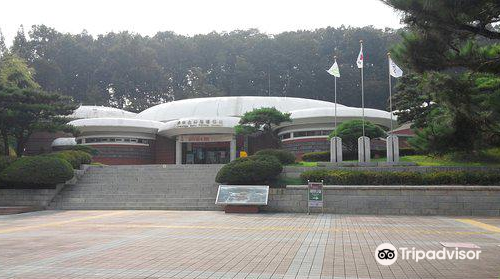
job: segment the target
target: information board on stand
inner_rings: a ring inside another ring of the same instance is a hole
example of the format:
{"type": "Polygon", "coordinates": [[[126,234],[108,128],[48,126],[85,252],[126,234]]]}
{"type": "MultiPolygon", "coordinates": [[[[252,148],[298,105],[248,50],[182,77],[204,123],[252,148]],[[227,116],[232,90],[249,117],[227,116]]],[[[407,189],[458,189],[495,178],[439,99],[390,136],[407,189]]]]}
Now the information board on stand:
{"type": "Polygon", "coordinates": [[[311,208],[321,208],[323,214],[324,210],[324,202],[323,181],[319,182],[312,182],[308,181],[308,188],[307,192],[308,198],[308,215],[310,212],[311,208]]]}

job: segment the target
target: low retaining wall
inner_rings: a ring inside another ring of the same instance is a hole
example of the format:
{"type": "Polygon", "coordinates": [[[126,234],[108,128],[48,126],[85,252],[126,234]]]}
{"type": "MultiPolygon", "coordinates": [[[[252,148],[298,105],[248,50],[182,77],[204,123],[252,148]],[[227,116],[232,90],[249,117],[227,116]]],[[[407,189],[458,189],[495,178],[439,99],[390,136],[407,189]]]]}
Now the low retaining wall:
{"type": "MultiPolygon", "coordinates": [[[[461,216],[500,216],[500,186],[325,186],[324,193],[325,206],[324,211],[328,213],[351,214],[376,214],[399,215],[438,215],[461,216]]],[[[261,208],[265,211],[292,212],[307,212],[307,186],[288,186],[284,189],[270,189],[268,206],[261,208]]]]}
{"type": "Polygon", "coordinates": [[[79,178],[83,176],[88,167],[86,164],[81,170],[74,170],[74,177],[65,183],[58,184],[54,189],[0,189],[0,206],[27,206],[35,208],[42,209],[46,208],[52,200],[65,186],[73,184],[77,182],[79,178]]]}

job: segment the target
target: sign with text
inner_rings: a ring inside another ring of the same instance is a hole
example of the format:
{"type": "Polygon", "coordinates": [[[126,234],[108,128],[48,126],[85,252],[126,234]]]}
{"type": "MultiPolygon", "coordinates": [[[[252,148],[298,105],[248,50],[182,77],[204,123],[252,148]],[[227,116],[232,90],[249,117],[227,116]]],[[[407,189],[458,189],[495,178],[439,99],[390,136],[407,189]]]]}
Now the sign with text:
{"type": "Polygon", "coordinates": [[[176,128],[180,128],[199,127],[222,127],[223,125],[223,120],[219,119],[182,119],[184,120],[179,120],[176,124],[176,128]]]}
{"type": "Polygon", "coordinates": [[[195,135],[182,135],[178,136],[178,141],[181,142],[227,142],[232,140],[233,136],[229,134],[221,134],[203,135],[197,134],[195,135]]]}
{"type": "Polygon", "coordinates": [[[267,205],[268,202],[269,186],[259,185],[219,185],[219,187],[215,204],[228,205],[267,205]]]}
{"type": "Polygon", "coordinates": [[[308,207],[318,207],[323,208],[323,201],[324,203],[323,194],[323,183],[321,182],[309,182],[308,185],[308,207]]]}

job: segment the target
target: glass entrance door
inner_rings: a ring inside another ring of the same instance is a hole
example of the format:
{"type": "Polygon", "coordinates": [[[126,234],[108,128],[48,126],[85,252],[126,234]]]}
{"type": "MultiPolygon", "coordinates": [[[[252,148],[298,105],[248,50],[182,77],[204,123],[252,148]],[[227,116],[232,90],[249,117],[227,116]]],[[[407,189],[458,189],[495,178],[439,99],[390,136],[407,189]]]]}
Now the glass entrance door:
{"type": "Polygon", "coordinates": [[[216,142],[212,143],[183,143],[182,149],[183,153],[183,164],[224,164],[230,162],[229,142],[216,142]]]}

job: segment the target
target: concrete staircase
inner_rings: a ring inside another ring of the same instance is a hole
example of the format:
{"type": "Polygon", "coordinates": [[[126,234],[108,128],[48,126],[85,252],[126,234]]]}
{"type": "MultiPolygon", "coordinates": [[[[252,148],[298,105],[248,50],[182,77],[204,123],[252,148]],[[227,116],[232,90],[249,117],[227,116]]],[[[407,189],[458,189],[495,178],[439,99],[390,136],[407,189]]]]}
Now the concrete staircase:
{"type": "Polygon", "coordinates": [[[69,185],[60,191],[58,195],[53,199],[48,208],[53,209],[118,209],[183,210],[221,210],[215,203],[218,186],[215,182],[215,176],[222,165],[129,165],[127,166],[90,166],[83,177],[74,185],[69,185]]]}

